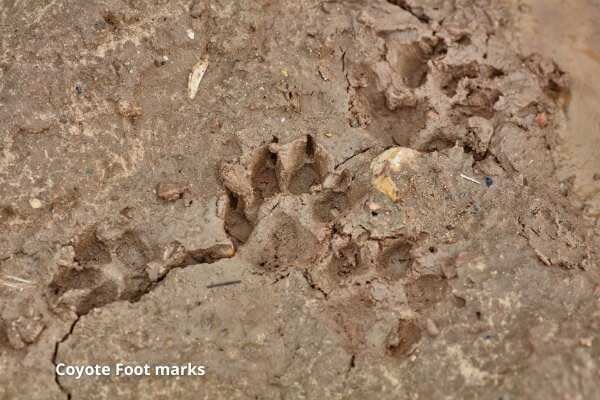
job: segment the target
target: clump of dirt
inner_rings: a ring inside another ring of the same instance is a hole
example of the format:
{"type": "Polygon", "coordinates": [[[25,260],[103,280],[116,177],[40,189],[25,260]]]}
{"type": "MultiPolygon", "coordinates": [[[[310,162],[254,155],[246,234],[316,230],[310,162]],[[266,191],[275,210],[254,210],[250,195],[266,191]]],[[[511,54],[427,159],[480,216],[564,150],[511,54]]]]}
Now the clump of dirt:
{"type": "Polygon", "coordinates": [[[110,393],[142,398],[156,392],[180,398],[478,398],[590,396],[596,390],[598,309],[598,235],[564,193],[554,162],[559,128],[566,121],[561,101],[569,86],[561,68],[543,57],[518,55],[507,43],[509,14],[503,4],[486,0],[377,1],[258,1],[196,0],[176,7],[170,2],[67,3],[59,0],[45,6],[11,4],[0,14],[3,52],[0,56],[0,117],[6,132],[0,143],[0,226],[7,234],[0,246],[0,362],[9,368],[0,378],[0,398],[102,398],[110,393]],[[112,364],[129,360],[152,364],[205,364],[209,373],[201,379],[78,379],[54,374],[55,364],[112,364]],[[186,91],[190,78],[198,89],[186,91]],[[191,73],[200,64],[205,74],[191,73]]]}

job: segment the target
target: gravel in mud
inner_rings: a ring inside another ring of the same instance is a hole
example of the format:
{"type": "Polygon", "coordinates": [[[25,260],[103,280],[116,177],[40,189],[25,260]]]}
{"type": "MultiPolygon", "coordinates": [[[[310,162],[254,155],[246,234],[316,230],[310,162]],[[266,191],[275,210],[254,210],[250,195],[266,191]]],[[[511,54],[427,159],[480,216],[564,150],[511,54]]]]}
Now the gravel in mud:
{"type": "Polygon", "coordinates": [[[504,3],[489,0],[259,1],[197,0],[190,2],[120,0],[55,2],[41,4],[8,1],[0,5],[0,314],[0,399],[106,399],[110,398],[319,399],[505,399],[596,398],[600,376],[600,310],[598,233],[563,189],[555,163],[570,81],[559,65],[541,55],[516,53],[510,42],[511,13],[504,3]],[[55,365],[113,365],[120,362],[161,365],[205,364],[206,376],[171,378],[73,377],[55,375],[55,365]]]}

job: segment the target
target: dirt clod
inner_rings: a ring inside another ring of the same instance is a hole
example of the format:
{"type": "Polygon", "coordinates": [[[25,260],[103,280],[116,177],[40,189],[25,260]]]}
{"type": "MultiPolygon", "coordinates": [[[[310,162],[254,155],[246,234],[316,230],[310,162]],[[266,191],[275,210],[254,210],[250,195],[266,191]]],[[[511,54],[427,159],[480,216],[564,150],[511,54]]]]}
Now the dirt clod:
{"type": "Polygon", "coordinates": [[[190,187],[188,183],[171,181],[165,181],[159,183],[156,190],[157,194],[159,198],[165,201],[175,201],[182,198],[185,193],[190,191],[190,187]]]}

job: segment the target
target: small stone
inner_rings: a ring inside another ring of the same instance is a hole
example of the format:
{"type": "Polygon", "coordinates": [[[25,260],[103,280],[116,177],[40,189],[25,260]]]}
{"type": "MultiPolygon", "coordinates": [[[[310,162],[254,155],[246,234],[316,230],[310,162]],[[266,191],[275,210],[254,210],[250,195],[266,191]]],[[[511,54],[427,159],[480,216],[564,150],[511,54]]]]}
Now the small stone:
{"type": "Polygon", "coordinates": [[[432,319],[427,319],[426,323],[426,327],[427,331],[430,336],[435,337],[439,335],[440,333],[439,329],[435,323],[432,319]]]}
{"type": "Polygon", "coordinates": [[[40,199],[34,198],[33,198],[29,200],[29,202],[30,206],[34,209],[38,209],[42,208],[43,204],[40,199]]]}
{"type": "Polygon", "coordinates": [[[547,126],[547,117],[545,113],[540,113],[535,117],[535,121],[538,126],[538,127],[543,128],[546,126],[547,126]]]}
{"type": "Polygon", "coordinates": [[[165,56],[155,58],[154,61],[155,66],[159,67],[165,65],[169,60],[168,56],[164,55],[165,56]]]}
{"type": "Polygon", "coordinates": [[[563,181],[562,180],[559,184],[559,191],[561,195],[565,196],[565,197],[569,195],[570,188],[567,182],[563,181]]]}
{"type": "Polygon", "coordinates": [[[381,205],[378,204],[373,202],[369,202],[368,205],[369,210],[375,212],[381,209],[381,205]]]}
{"type": "Polygon", "coordinates": [[[379,155],[372,161],[371,166],[372,176],[371,183],[374,188],[385,195],[394,202],[399,200],[401,192],[405,191],[409,183],[406,174],[413,174],[412,170],[418,165],[423,156],[420,152],[409,148],[399,147],[394,147],[385,151],[379,155]],[[404,176],[401,180],[399,188],[396,181],[392,178],[395,176],[404,176]]]}
{"type": "Polygon", "coordinates": [[[592,347],[593,338],[591,337],[587,337],[589,338],[582,338],[579,340],[579,344],[583,347],[592,347]]]}
{"type": "Polygon", "coordinates": [[[180,182],[160,182],[157,187],[157,194],[160,199],[167,201],[175,201],[181,198],[185,192],[188,192],[190,188],[189,184],[180,182]]]}
{"type": "Polygon", "coordinates": [[[485,177],[485,183],[486,187],[490,188],[493,184],[493,179],[490,177],[485,177]]]}

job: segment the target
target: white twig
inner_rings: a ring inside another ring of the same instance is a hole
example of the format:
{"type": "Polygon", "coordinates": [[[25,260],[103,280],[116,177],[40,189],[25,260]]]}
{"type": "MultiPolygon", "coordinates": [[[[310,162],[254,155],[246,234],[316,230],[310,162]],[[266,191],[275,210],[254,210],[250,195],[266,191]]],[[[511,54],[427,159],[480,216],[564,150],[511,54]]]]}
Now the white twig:
{"type": "Polygon", "coordinates": [[[461,173],[460,176],[464,179],[471,182],[476,184],[481,185],[481,184],[482,183],[477,180],[461,173]]]}
{"type": "Polygon", "coordinates": [[[22,291],[23,289],[20,287],[7,282],[1,281],[0,280],[0,285],[1,285],[15,289],[22,291]]]}
{"type": "Polygon", "coordinates": [[[5,278],[7,278],[15,281],[28,284],[33,285],[36,283],[22,278],[10,275],[6,275],[2,277],[5,278]]]}
{"type": "Polygon", "coordinates": [[[191,71],[189,75],[188,82],[188,94],[190,99],[194,99],[198,91],[198,88],[201,82],[208,67],[209,63],[208,58],[205,57],[195,64],[191,71]]]}

